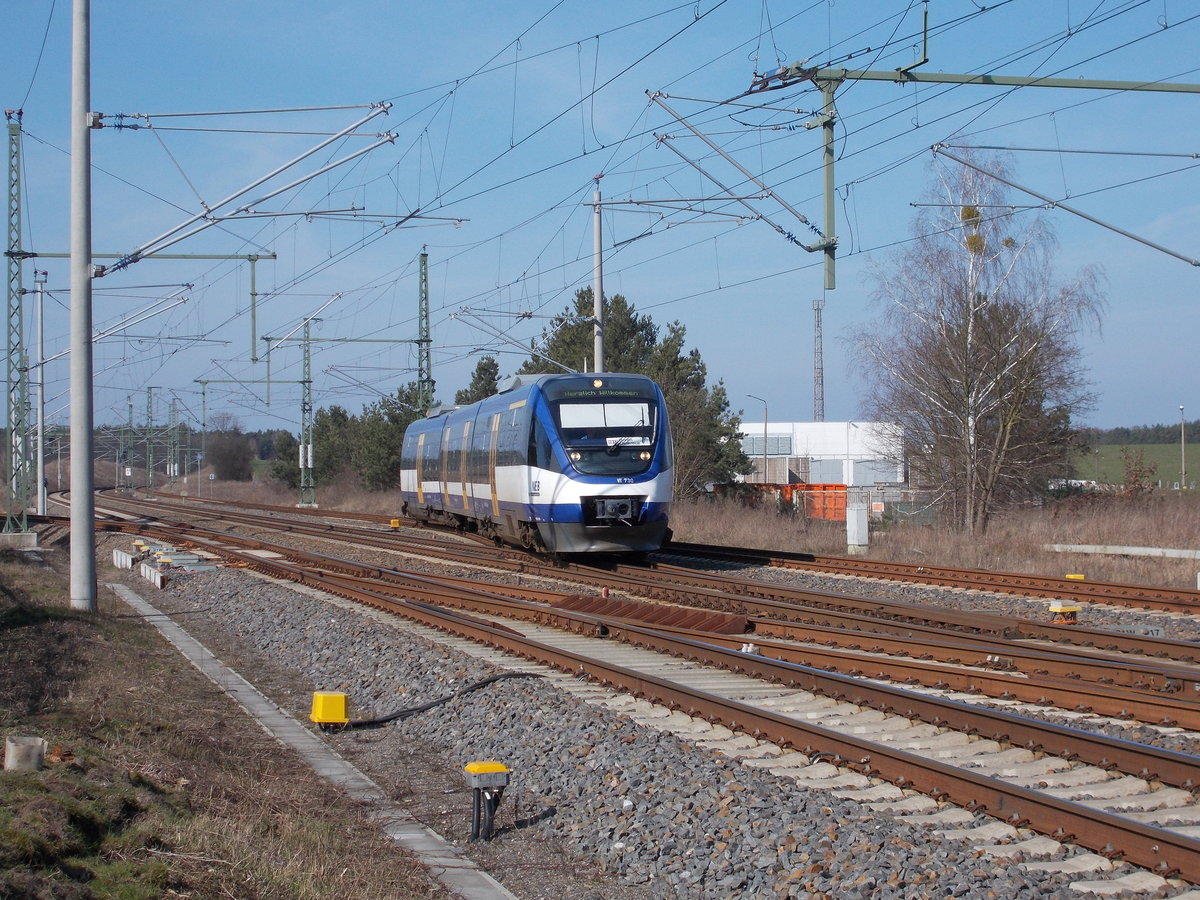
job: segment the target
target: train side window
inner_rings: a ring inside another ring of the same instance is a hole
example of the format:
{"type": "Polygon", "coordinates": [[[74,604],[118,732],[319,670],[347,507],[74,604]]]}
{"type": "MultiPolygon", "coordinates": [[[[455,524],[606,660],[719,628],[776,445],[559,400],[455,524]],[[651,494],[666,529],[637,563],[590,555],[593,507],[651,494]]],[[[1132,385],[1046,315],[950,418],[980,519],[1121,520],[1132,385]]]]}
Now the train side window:
{"type": "Polygon", "coordinates": [[[550,442],[550,437],[540,418],[534,416],[533,421],[533,427],[530,434],[529,457],[529,465],[555,472],[561,471],[550,442]]]}
{"type": "Polygon", "coordinates": [[[526,441],[521,431],[521,424],[517,409],[513,409],[501,425],[498,443],[497,465],[510,466],[525,464],[527,455],[526,441]]]}

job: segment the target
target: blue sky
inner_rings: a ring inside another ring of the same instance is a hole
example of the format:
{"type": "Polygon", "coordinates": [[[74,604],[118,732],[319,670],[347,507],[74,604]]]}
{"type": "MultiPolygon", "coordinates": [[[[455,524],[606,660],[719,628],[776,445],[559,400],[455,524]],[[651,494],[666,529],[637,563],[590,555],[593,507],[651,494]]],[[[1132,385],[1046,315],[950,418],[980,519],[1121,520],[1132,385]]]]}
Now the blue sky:
{"type": "MultiPolygon", "coordinates": [[[[200,379],[207,380],[207,412],[234,414],[246,428],[298,428],[302,348],[286,341],[266,359],[264,336],[283,337],[324,306],[313,328],[312,365],[316,406],[341,405],[352,411],[416,377],[417,311],[419,253],[429,252],[434,374],[442,401],[466,384],[481,352],[496,353],[504,373],[517,368],[526,346],[592,277],[592,179],[599,174],[605,201],[696,200],[721,194],[714,183],[656,140],[658,135],[741,196],[758,191],[645,95],[665,91],[670,105],[810,221],[822,223],[821,130],[801,127],[821,101],[803,85],[720,105],[782,62],[892,70],[919,60],[922,3],[897,0],[862,3],[703,0],[699,3],[445,2],[415,10],[384,1],[167,4],[127,0],[92,6],[92,102],[107,126],[92,133],[95,252],[127,253],[254,182],[366,115],[372,102],[392,104],[383,114],[229,205],[245,204],[392,134],[389,142],[252,208],[267,215],[223,221],[169,248],[168,254],[277,255],[256,265],[258,304],[251,332],[249,266],[242,260],[144,260],[95,281],[95,323],[104,330],[168,297],[187,299],[107,338],[96,346],[96,421],[124,424],[131,396],[137,422],[145,420],[146,386],[153,386],[157,422],[175,396],[182,419],[200,423],[200,379]]],[[[862,391],[844,343],[850,329],[877,316],[869,272],[901,247],[931,176],[932,144],[1013,147],[1015,181],[1189,257],[1200,255],[1196,151],[1200,151],[1196,95],[860,82],[843,85],[837,94],[837,288],[825,292],[820,258],[784,240],[766,219],[806,240],[816,238],[773,199],[750,201],[765,219],[736,219],[737,204],[708,202],[705,215],[616,203],[604,210],[605,291],[624,295],[661,325],[677,319],[747,421],[761,420],[763,397],[773,420],[809,420],[813,413],[813,300],[824,298],[825,418],[858,418],[862,391]]],[[[1200,83],[1200,19],[1191,4],[1172,0],[1011,0],[983,5],[963,0],[931,0],[927,71],[1200,83]]],[[[1194,363],[1197,268],[1062,211],[1047,211],[1059,241],[1056,269],[1063,280],[1089,264],[1104,268],[1108,303],[1101,333],[1083,339],[1098,402],[1085,422],[1102,427],[1177,421],[1179,404],[1200,418],[1194,363]]],[[[23,249],[50,253],[68,250],[70,0],[29,0],[10,13],[0,71],[4,108],[23,108],[23,249]]],[[[48,271],[46,354],[67,346],[67,260],[44,257],[36,265],[48,271]]],[[[68,368],[63,358],[46,365],[49,394],[65,392],[68,368]]],[[[53,421],[66,422],[65,395],[49,404],[53,421]]]]}

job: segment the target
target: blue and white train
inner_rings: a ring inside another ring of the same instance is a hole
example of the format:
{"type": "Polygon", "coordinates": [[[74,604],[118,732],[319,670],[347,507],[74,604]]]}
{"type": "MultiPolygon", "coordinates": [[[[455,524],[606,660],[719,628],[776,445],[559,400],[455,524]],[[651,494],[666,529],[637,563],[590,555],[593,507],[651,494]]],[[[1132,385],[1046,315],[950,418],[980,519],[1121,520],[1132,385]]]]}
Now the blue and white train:
{"type": "Polygon", "coordinates": [[[405,514],[417,519],[453,525],[504,542],[550,553],[646,551],[658,549],[669,536],[668,523],[673,484],[671,435],[663,393],[653,381],[641,375],[604,373],[518,376],[507,379],[496,395],[463,407],[437,408],[407,428],[402,447],[401,486],[405,514]]]}

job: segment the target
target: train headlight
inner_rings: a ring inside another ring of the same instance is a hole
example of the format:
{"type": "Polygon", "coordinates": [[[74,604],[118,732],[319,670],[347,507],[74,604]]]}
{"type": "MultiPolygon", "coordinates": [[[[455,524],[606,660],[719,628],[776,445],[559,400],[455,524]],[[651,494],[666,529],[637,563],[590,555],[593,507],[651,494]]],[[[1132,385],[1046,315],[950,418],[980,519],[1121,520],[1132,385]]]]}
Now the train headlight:
{"type": "Polygon", "coordinates": [[[647,450],[643,450],[638,454],[638,458],[642,461],[649,461],[652,457],[651,452],[647,450]]]}
{"type": "Polygon", "coordinates": [[[569,458],[574,462],[578,462],[582,459],[582,455],[578,450],[573,450],[568,453],[569,458]]]}

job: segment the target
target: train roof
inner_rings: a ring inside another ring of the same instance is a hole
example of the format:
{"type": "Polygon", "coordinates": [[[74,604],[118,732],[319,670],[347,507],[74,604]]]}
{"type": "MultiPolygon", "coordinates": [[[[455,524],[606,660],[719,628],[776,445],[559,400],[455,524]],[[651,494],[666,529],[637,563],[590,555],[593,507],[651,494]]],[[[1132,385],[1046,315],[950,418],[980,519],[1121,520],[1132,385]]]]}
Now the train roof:
{"type": "Polygon", "coordinates": [[[564,372],[562,373],[523,374],[512,375],[500,381],[498,385],[497,393],[501,394],[541,384],[547,381],[556,381],[562,379],[589,378],[590,379],[614,377],[641,379],[651,381],[647,376],[635,373],[611,372],[594,373],[590,372],[564,372]]]}
{"type": "MultiPolygon", "coordinates": [[[[496,396],[535,386],[547,381],[552,381],[567,378],[616,376],[649,379],[645,376],[633,373],[542,373],[538,374],[515,374],[499,380],[496,396]]],[[[454,404],[440,403],[431,407],[425,414],[425,418],[431,419],[450,414],[464,407],[454,404]]]]}
{"type": "Polygon", "coordinates": [[[541,374],[518,374],[512,375],[500,380],[497,387],[497,394],[503,394],[521,388],[533,385],[552,377],[558,377],[551,373],[545,373],[541,374]]]}

